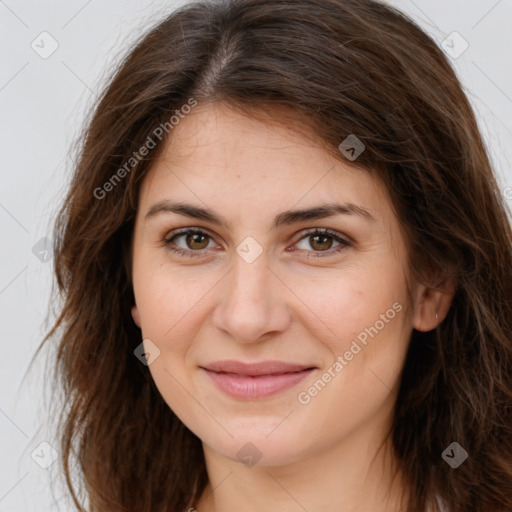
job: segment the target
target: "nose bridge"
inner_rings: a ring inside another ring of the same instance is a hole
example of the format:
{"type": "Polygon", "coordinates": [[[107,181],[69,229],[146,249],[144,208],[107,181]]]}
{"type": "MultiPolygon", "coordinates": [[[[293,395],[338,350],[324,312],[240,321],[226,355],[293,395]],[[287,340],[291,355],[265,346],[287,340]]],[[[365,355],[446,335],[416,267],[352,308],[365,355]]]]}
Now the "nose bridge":
{"type": "Polygon", "coordinates": [[[286,327],[288,319],[285,305],[282,301],[275,277],[268,267],[268,261],[263,253],[253,260],[249,259],[234,253],[230,277],[226,281],[222,299],[219,304],[215,315],[217,327],[229,332],[234,339],[247,342],[256,341],[267,332],[280,330],[286,327]]]}
{"type": "Polygon", "coordinates": [[[262,315],[266,313],[270,306],[271,294],[265,293],[270,286],[268,277],[272,275],[267,267],[267,261],[262,255],[254,261],[249,263],[237,254],[233,259],[233,261],[230,284],[228,292],[228,300],[230,308],[233,308],[240,313],[248,312],[245,308],[251,308],[253,315],[262,315]]]}

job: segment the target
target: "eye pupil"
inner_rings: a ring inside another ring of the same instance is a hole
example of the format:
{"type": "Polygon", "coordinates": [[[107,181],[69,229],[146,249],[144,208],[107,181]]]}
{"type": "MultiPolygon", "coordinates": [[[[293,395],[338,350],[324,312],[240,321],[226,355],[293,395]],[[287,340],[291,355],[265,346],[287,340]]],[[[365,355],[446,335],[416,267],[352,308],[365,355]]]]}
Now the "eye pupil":
{"type": "Polygon", "coordinates": [[[321,235],[315,235],[310,237],[311,240],[315,240],[319,239],[324,241],[316,242],[311,243],[311,246],[316,249],[321,250],[328,250],[332,245],[332,239],[333,238],[328,235],[323,235],[319,234],[321,235]],[[327,243],[327,247],[323,246],[324,247],[318,247],[319,244],[321,246],[326,244],[326,240],[327,241],[331,243],[327,243]]]}
{"type": "Polygon", "coordinates": [[[207,236],[204,235],[199,233],[189,233],[186,238],[187,246],[192,249],[204,249],[208,244],[207,236]],[[199,244],[199,247],[193,245],[195,244],[199,244]],[[203,239],[203,243],[201,243],[200,239],[203,239]]]}

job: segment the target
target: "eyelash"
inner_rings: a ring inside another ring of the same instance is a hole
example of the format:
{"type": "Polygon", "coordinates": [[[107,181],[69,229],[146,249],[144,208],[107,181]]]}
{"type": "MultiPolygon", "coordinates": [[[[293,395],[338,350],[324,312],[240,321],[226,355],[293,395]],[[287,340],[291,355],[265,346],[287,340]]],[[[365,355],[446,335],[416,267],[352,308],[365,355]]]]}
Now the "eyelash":
{"type": "MultiPolygon", "coordinates": [[[[337,253],[352,245],[350,242],[343,238],[336,232],[327,228],[310,228],[295,243],[297,243],[313,235],[327,235],[341,244],[333,249],[331,249],[324,251],[306,251],[312,254],[307,257],[320,258],[327,257],[337,253]],[[325,257],[322,253],[326,253],[325,257]]],[[[208,238],[213,239],[207,232],[197,228],[186,228],[169,233],[171,236],[166,236],[162,241],[164,245],[168,247],[168,249],[175,253],[185,257],[202,257],[207,249],[195,250],[188,249],[188,250],[177,247],[172,247],[171,245],[173,241],[181,236],[189,234],[198,234],[207,236],[208,238]]]]}

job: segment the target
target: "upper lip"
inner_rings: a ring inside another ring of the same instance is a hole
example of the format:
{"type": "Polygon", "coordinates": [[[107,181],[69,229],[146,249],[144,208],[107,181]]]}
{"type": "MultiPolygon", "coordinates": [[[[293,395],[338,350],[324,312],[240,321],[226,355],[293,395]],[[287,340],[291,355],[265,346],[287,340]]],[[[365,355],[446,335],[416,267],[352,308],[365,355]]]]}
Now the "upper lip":
{"type": "Polygon", "coordinates": [[[216,372],[222,372],[231,373],[248,376],[256,376],[277,374],[292,373],[314,368],[314,366],[310,365],[297,364],[271,360],[255,363],[247,363],[231,360],[223,360],[206,364],[201,368],[216,372]]]}

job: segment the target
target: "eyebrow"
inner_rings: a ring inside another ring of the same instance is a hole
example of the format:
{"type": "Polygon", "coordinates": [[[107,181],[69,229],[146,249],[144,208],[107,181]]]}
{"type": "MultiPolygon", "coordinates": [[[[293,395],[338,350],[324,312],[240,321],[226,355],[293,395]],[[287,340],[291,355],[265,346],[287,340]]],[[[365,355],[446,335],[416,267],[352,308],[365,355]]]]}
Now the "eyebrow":
{"type": "MultiPolygon", "coordinates": [[[[298,210],[287,210],[277,215],[274,219],[273,227],[276,228],[282,225],[288,225],[313,220],[328,218],[337,215],[355,215],[372,222],[376,221],[375,217],[370,214],[370,212],[360,206],[350,203],[345,204],[329,203],[298,210]]],[[[156,203],[149,208],[145,216],[145,221],[163,213],[173,213],[195,219],[206,221],[230,229],[229,223],[223,217],[208,209],[181,202],[173,203],[167,200],[163,200],[156,203]]]]}

